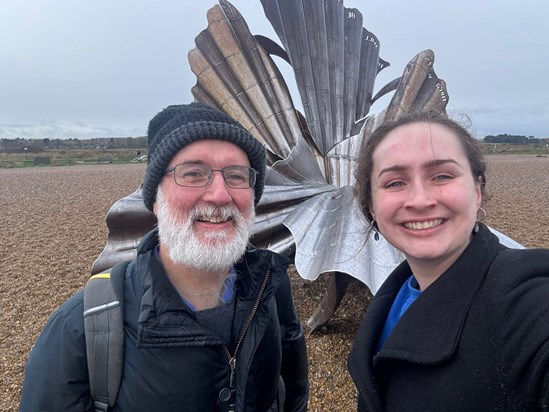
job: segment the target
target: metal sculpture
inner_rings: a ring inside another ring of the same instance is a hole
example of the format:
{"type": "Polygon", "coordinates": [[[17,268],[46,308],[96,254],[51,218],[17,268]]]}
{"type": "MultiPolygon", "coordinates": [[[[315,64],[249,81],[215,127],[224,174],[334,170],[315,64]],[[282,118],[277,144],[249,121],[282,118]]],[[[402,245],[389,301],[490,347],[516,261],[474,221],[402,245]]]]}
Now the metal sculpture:
{"type": "MultiPolygon", "coordinates": [[[[252,35],[244,19],[235,7],[226,0],[222,0],[207,12],[208,27],[195,38],[196,47],[189,52],[188,59],[198,81],[191,91],[196,99],[218,108],[240,121],[268,149],[268,169],[265,191],[259,204],[252,243],[293,257],[298,273],[305,279],[314,280],[324,273],[333,274],[326,296],[307,324],[313,330],[327,321],[338,306],[350,278],[355,278],[366,284],[374,294],[390,272],[403,259],[403,255],[384,241],[374,241],[352,195],[353,167],[362,142],[389,113],[393,116],[412,110],[444,111],[449,99],[445,83],[433,71],[434,53],[430,50],[418,53],[405,68],[402,75],[373,94],[375,78],[389,63],[379,57],[379,41],[375,35],[362,27],[362,15],[358,10],[345,8],[340,0],[261,0],[264,10],[282,43],[283,48],[268,38],[252,35]],[[282,57],[292,66],[303,107],[304,115],[295,108],[287,85],[271,55],[282,57]],[[382,96],[395,91],[387,109],[374,115],[369,114],[371,105],[382,96]]],[[[108,214],[109,238],[106,246],[91,270],[96,273],[114,265],[117,261],[133,258],[138,241],[154,224],[156,218],[144,208],[139,190],[114,204],[108,214]]],[[[497,232],[507,242],[514,242],[497,232]]]]}

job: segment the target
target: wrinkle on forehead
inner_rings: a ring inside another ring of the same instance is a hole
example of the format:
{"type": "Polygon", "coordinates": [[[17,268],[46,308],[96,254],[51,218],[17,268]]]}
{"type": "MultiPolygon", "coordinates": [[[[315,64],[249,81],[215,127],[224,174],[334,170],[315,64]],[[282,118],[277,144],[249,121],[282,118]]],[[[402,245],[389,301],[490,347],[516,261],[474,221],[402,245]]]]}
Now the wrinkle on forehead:
{"type": "Polygon", "coordinates": [[[174,157],[171,162],[172,165],[180,163],[196,163],[205,164],[210,166],[215,165],[224,165],[222,166],[237,165],[250,166],[250,162],[245,151],[237,145],[231,142],[225,140],[209,139],[194,141],[181,149],[174,157]]]}

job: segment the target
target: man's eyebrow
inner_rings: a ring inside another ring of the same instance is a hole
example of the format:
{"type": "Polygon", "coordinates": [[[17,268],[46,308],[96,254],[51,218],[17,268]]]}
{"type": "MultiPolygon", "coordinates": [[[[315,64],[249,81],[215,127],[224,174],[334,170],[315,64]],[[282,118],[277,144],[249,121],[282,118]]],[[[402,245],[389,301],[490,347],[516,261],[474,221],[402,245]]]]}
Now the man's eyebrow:
{"type": "Polygon", "coordinates": [[[180,164],[198,164],[203,165],[207,164],[203,161],[198,159],[187,159],[177,163],[180,164]]]}
{"type": "MultiPolygon", "coordinates": [[[[435,159],[424,164],[423,167],[427,168],[439,166],[444,164],[451,163],[455,164],[458,166],[460,166],[458,162],[452,159],[435,159]]],[[[403,171],[407,169],[407,166],[397,164],[386,168],[381,170],[379,174],[378,173],[378,178],[384,173],[397,171],[395,172],[398,172],[403,171]]]]}

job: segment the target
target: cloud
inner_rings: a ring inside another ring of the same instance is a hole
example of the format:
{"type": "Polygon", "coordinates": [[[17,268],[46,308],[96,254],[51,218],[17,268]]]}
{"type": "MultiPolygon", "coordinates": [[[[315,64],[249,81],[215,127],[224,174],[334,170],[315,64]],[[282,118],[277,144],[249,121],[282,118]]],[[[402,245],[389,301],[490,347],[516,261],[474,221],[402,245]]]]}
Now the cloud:
{"type": "Polygon", "coordinates": [[[145,130],[131,126],[123,127],[119,125],[106,125],[88,124],[80,122],[53,122],[47,122],[33,123],[29,122],[11,123],[0,123],[0,138],[14,139],[19,138],[32,139],[57,138],[61,139],[76,138],[82,139],[104,137],[137,137],[146,135],[145,130]]]}
{"type": "MultiPolygon", "coordinates": [[[[188,51],[194,47],[194,38],[207,26],[206,11],[218,1],[167,0],[160,2],[121,0],[98,0],[91,2],[68,0],[0,0],[0,14],[4,18],[0,30],[0,137],[50,137],[57,132],[62,137],[86,138],[94,133],[104,136],[136,136],[145,134],[147,122],[160,110],[170,104],[192,101],[190,90],[196,81],[186,58],[188,51]]],[[[547,110],[548,83],[543,81],[549,69],[549,54],[544,52],[549,26],[545,21],[549,11],[549,2],[541,0],[518,2],[485,1],[435,2],[424,0],[408,3],[397,0],[372,1],[344,0],[345,7],[356,7],[364,17],[363,26],[378,36],[381,46],[380,56],[392,64],[377,77],[375,90],[401,75],[410,59],[423,49],[432,49],[436,55],[435,72],[447,82],[451,106],[470,115],[474,122],[488,134],[507,133],[528,134],[540,137],[549,133],[547,110]],[[512,131],[503,129],[508,125],[513,127],[512,131]]],[[[259,1],[231,0],[232,4],[241,12],[252,33],[264,35],[280,43],[265,15],[259,1]]],[[[291,88],[297,108],[301,108],[301,101],[292,83],[291,88]]],[[[281,68],[287,81],[293,83],[292,75],[286,76],[287,63],[282,63],[281,68]]]]}
{"type": "Polygon", "coordinates": [[[448,111],[451,115],[457,113],[465,113],[470,117],[472,124],[472,130],[479,138],[488,135],[509,134],[518,135],[533,136],[539,138],[544,138],[549,137],[549,105],[544,105],[524,104],[526,105],[476,106],[464,107],[458,110],[448,111]]]}

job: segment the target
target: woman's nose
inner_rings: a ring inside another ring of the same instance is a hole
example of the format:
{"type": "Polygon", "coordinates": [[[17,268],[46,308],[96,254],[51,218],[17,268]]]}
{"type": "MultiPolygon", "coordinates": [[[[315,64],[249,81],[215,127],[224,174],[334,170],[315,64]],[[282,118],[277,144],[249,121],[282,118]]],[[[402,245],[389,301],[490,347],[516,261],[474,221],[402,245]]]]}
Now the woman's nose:
{"type": "Polygon", "coordinates": [[[436,204],[436,198],[432,192],[434,188],[431,188],[423,182],[416,182],[409,185],[408,195],[406,201],[406,206],[409,207],[418,208],[429,207],[436,204]]]}

